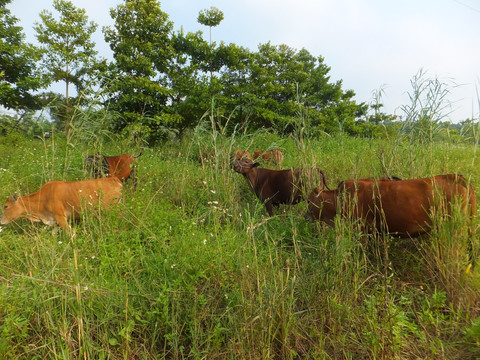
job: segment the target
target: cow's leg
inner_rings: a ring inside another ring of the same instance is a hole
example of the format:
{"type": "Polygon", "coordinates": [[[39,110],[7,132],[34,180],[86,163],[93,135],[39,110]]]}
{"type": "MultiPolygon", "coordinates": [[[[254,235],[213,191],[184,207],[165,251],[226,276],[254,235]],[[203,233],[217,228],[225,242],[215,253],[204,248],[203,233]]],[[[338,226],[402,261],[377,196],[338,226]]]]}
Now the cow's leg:
{"type": "Polygon", "coordinates": [[[66,210],[63,206],[59,205],[54,208],[54,214],[55,220],[59,226],[60,226],[64,229],[70,234],[72,229],[68,222],[68,215],[69,215],[66,210]]]}
{"type": "Polygon", "coordinates": [[[60,226],[64,229],[69,233],[71,232],[71,227],[68,223],[67,218],[64,214],[56,214],[55,217],[55,219],[59,226],[60,226]]]}
{"type": "Polygon", "coordinates": [[[271,201],[269,199],[265,204],[266,209],[269,215],[269,216],[273,216],[273,206],[271,201]]]}
{"type": "Polygon", "coordinates": [[[130,173],[128,177],[132,182],[134,191],[136,190],[137,186],[137,180],[136,175],[135,168],[133,165],[130,173]]]}

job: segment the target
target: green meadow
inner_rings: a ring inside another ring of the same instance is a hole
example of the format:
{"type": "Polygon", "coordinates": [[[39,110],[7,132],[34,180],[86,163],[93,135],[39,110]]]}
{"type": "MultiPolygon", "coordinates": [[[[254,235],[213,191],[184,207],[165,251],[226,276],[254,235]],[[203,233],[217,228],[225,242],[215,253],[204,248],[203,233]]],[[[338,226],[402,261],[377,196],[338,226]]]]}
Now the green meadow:
{"type": "MultiPolygon", "coordinates": [[[[305,221],[306,202],[274,209],[274,217],[268,217],[264,207],[250,191],[244,178],[232,170],[229,155],[233,149],[282,149],[286,157],[281,167],[319,167],[326,173],[328,185],[334,189],[340,180],[363,177],[393,175],[404,179],[451,173],[463,174],[480,194],[480,162],[476,141],[444,131],[434,139],[386,133],[378,138],[357,138],[340,134],[303,137],[300,131],[286,137],[268,131],[251,134],[227,133],[207,120],[179,139],[173,139],[151,148],[135,141],[103,134],[68,137],[54,132],[48,140],[12,134],[0,138],[0,197],[2,202],[11,194],[24,195],[35,192],[47,181],[89,179],[85,156],[98,152],[108,155],[143,152],[136,161],[137,189],[127,182],[124,189],[124,202],[110,210],[87,211],[74,226],[75,235],[23,219],[0,228],[0,359],[474,359],[480,357],[479,267],[469,269],[467,251],[468,233],[460,213],[450,219],[437,217],[431,234],[413,239],[361,235],[352,224],[337,218],[335,229],[305,221]]],[[[474,250],[479,250],[478,220],[475,220],[474,250]]]]}

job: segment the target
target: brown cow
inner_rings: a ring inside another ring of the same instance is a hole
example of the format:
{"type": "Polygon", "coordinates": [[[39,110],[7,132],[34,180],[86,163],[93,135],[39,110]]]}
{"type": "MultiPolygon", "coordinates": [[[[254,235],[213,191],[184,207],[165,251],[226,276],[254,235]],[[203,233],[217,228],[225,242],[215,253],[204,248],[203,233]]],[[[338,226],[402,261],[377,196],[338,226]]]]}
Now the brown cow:
{"type": "Polygon", "coordinates": [[[236,160],[240,160],[241,159],[246,158],[251,160],[252,158],[250,152],[246,150],[234,150],[231,155],[232,162],[236,160]]]}
{"type": "Polygon", "coordinates": [[[476,200],[474,190],[461,175],[450,174],[418,179],[402,180],[374,179],[347,180],[334,190],[324,191],[321,187],[313,190],[309,197],[308,211],[305,217],[309,220],[319,219],[332,227],[337,213],[343,216],[351,216],[353,220],[361,220],[363,231],[368,233],[374,230],[404,236],[416,236],[429,231],[432,224],[431,214],[433,210],[444,210],[445,214],[450,214],[452,205],[460,201],[466,214],[473,218],[476,207],[476,200]]]}
{"type": "MultiPolygon", "coordinates": [[[[264,204],[269,215],[273,216],[273,206],[281,204],[294,204],[298,202],[302,199],[302,192],[305,182],[305,178],[310,176],[313,171],[307,171],[300,169],[278,170],[258,168],[259,164],[249,159],[241,159],[234,162],[234,170],[244,176],[251,189],[264,204]]],[[[325,185],[325,176],[322,170],[316,169],[319,173],[323,185],[325,185]]]]}
{"type": "Polygon", "coordinates": [[[87,164],[93,171],[94,178],[100,178],[105,176],[109,177],[113,176],[118,177],[121,181],[125,181],[131,177],[136,186],[136,181],[134,171],[132,164],[141,154],[134,156],[129,154],[125,154],[116,156],[106,156],[101,154],[91,155],[87,156],[87,164]]]}
{"type": "Polygon", "coordinates": [[[279,165],[283,162],[284,156],[283,152],[279,149],[273,149],[275,150],[270,150],[266,151],[262,150],[255,150],[253,156],[253,160],[255,160],[259,158],[260,157],[267,162],[270,162],[279,165]]]}
{"type": "Polygon", "coordinates": [[[80,211],[87,207],[96,207],[100,206],[104,208],[111,204],[118,203],[121,197],[122,183],[116,176],[110,178],[94,179],[68,182],[64,181],[54,181],[46,183],[40,190],[30,195],[18,197],[10,194],[4,206],[4,211],[0,219],[0,224],[4,225],[23,217],[35,222],[41,221],[47,225],[53,225],[57,224],[69,231],[71,230],[67,220],[70,218],[78,218],[80,211]]]}
{"type": "Polygon", "coordinates": [[[234,167],[234,164],[236,160],[247,159],[252,159],[250,152],[246,150],[234,150],[230,155],[230,162],[232,167],[234,167]]]}

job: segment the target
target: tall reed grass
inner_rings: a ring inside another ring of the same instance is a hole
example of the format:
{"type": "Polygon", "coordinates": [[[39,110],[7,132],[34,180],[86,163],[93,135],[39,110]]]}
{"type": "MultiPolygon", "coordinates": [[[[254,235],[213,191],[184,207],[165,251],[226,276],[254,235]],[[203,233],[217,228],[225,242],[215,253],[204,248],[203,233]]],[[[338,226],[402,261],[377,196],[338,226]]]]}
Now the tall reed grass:
{"type": "MultiPolygon", "coordinates": [[[[305,203],[277,208],[273,217],[268,217],[263,206],[251,192],[243,178],[231,169],[229,153],[235,148],[256,149],[281,148],[285,154],[284,167],[322,168],[331,187],[343,179],[390,175],[411,178],[443,173],[462,173],[477,190],[480,186],[476,143],[453,141],[432,136],[428,143],[399,134],[397,138],[358,139],[342,135],[307,137],[308,115],[300,112],[297,126],[292,136],[284,137],[265,131],[249,134],[229,128],[228,119],[218,118],[213,107],[192,132],[153,148],[144,148],[137,162],[138,188],[126,184],[124,204],[112,210],[85,214],[75,226],[76,237],[24,219],[0,228],[0,359],[62,358],[67,359],[328,359],[472,359],[480,356],[479,287],[478,266],[465,273],[468,262],[468,219],[458,210],[451,219],[435,214],[433,234],[410,240],[361,234],[353,222],[338,217],[335,228],[304,221],[305,203]]],[[[32,193],[47,181],[59,179],[73,180],[89,177],[84,157],[97,151],[109,154],[136,152],[143,145],[108,134],[100,138],[86,134],[67,139],[56,133],[48,140],[1,139],[10,150],[0,164],[0,195],[32,193]]],[[[473,248],[479,249],[478,220],[474,218],[473,248]]]]}

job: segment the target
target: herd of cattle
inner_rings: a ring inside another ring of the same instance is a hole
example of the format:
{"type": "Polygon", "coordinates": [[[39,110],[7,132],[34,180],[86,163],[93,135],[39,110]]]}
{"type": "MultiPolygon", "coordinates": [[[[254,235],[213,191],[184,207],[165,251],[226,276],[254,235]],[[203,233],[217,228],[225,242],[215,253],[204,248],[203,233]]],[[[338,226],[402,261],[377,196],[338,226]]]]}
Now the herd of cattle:
{"type": "MultiPolygon", "coordinates": [[[[258,168],[259,163],[253,161],[249,153],[242,150],[237,150],[233,154],[233,169],[244,176],[251,189],[264,204],[269,215],[273,215],[273,206],[281,204],[294,204],[304,198],[302,191],[308,190],[305,186],[311,175],[318,175],[320,186],[315,188],[308,193],[308,210],[304,218],[311,220],[320,220],[333,227],[336,215],[349,216],[355,221],[360,221],[364,232],[369,233],[375,231],[386,232],[406,236],[415,236],[429,231],[432,224],[432,213],[437,209],[446,214],[450,214],[454,205],[459,205],[464,213],[471,219],[475,216],[476,204],[476,197],[473,189],[462,175],[451,174],[415,179],[403,180],[396,177],[372,178],[342,181],[336,189],[330,190],[326,184],[325,175],[320,169],[300,169],[278,170],[258,168]]],[[[265,159],[283,159],[283,156],[274,155],[270,152],[264,152],[265,159]]]]}
{"type": "Polygon", "coordinates": [[[279,170],[259,168],[259,163],[252,161],[261,154],[268,160],[280,164],[284,156],[278,154],[279,150],[272,152],[258,152],[253,160],[247,151],[237,150],[232,153],[233,169],[244,176],[251,189],[264,204],[269,215],[273,215],[273,206],[281,204],[293,204],[308,196],[308,210],[304,217],[308,220],[319,220],[333,227],[337,215],[347,218],[360,225],[362,232],[367,233],[379,232],[392,234],[403,237],[414,237],[431,231],[433,214],[440,213],[445,216],[450,216],[457,208],[465,215],[470,237],[470,261],[474,262],[472,246],[473,222],[476,210],[476,199],[474,189],[462,175],[453,174],[439,175],[423,178],[403,180],[397,177],[369,178],[343,181],[333,190],[329,189],[325,180],[325,174],[319,169],[299,169],[279,170]],[[312,176],[316,175],[319,186],[310,191],[307,186],[312,180],[312,176]]]}
{"type": "MultiPolygon", "coordinates": [[[[457,208],[463,212],[471,225],[475,216],[476,202],[474,190],[463,176],[454,174],[440,175],[425,178],[402,180],[396,177],[372,178],[342,181],[334,190],[328,188],[323,171],[316,168],[283,170],[260,168],[257,159],[280,166],[284,157],[283,152],[279,149],[268,151],[256,150],[252,156],[247,150],[237,150],[231,153],[231,163],[234,171],[244,176],[250,188],[264,204],[269,215],[273,216],[273,206],[297,203],[308,196],[308,210],[304,218],[311,220],[319,220],[333,227],[335,217],[339,214],[360,223],[363,232],[370,233],[375,231],[403,236],[416,236],[429,231],[432,225],[432,213],[439,211],[448,216],[457,208]],[[313,181],[320,185],[312,190],[308,188],[313,181]]],[[[53,181],[46,184],[34,194],[18,197],[8,196],[0,222],[3,225],[23,217],[50,225],[58,224],[70,232],[69,218],[77,218],[84,207],[99,206],[105,208],[120,201],[123,182],[131,178],[136,186],[132,164],[138,156],[134,156],[127,154],[109,157],[98,154],[87,157],[87,165],[92,169],[93,179],[69,182],[63,181],[53,181]]]]}

